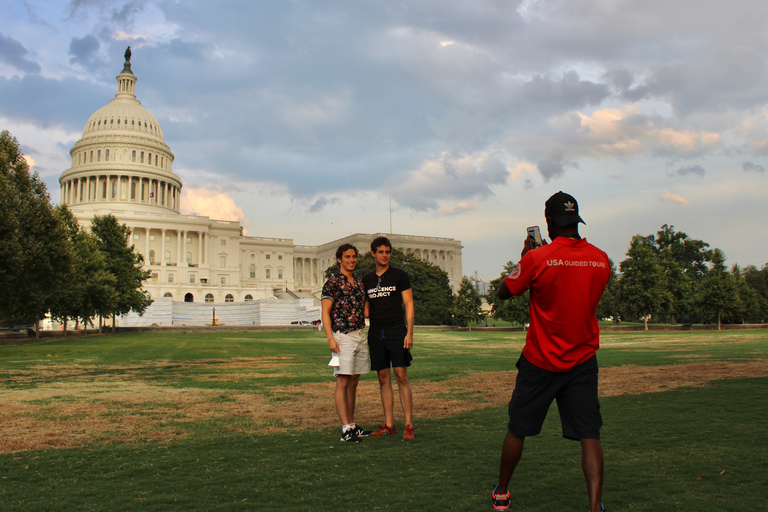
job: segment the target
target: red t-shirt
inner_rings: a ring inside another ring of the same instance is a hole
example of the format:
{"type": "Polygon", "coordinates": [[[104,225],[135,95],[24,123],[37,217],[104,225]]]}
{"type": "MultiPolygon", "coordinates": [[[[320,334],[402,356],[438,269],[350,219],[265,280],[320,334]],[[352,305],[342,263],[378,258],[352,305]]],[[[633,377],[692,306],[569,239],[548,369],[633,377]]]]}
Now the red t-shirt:
{"type": "Polygon", "coordinates": [[[589,359],[599,347],[599,328],[595,312],[610,275],[610,263],[607,254],[586,241],[561,236],[556,238],[549,244],[527,252],[515,269],[503,280],[511,293],[519,296],[530,288],[530,323],[523,354],[532,364],[549,371],[564,372],[589,359]]]}

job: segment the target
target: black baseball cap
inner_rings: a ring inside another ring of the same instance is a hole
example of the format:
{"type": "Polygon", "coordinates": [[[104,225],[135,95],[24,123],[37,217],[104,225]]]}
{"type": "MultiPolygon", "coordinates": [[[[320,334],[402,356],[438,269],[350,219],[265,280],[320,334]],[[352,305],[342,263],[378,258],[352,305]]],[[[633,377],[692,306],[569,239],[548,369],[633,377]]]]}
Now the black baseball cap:
{"type": "Polygon", "coordinates": [[[578,204],[575,198],[569,194],[559,191],[548,199],[545,204],[545,217],[552,219],[555,224],[562,227],[578,223],[586,224],[579,215],[579,209],[578,204]]]}

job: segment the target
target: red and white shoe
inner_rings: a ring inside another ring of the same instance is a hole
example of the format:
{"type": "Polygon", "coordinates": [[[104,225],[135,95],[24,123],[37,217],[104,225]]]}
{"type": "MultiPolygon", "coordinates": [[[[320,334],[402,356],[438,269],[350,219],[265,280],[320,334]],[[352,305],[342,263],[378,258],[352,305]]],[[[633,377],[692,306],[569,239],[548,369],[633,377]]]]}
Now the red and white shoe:
{"type": "Polygon", "coordinates": [[[371,437],[388,435],[398,433],[397,428],[393,426],[389,427],[385,423],[378,428],[378,430],[373,432],[369,434],[371,437]]]}

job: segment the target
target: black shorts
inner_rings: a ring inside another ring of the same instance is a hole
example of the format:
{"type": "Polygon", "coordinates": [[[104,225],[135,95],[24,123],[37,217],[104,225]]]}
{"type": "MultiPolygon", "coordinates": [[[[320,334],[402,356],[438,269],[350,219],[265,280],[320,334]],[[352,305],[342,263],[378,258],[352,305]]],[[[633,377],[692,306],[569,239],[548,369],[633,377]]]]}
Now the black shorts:
{"type": "Polygon", "coordinates": [[[596,355],[567,372],[552,372],[536,367],[522,355],[517,363],[518,372],[515,389],[508,406],[509,414],[508,431],[520,437],[535,436],[539,433],[552,401],[556,399],[561,421],[563,437],[574,440],[587,439],[600,439],[600,429],[603,425],[598,398],[598,367],[596,355]]]}
{"type": "Polygon", "coordinates": [[[371,364],[371,371],[377,371],[387,369],[391,367],[409,367],[411,364],[412,357],[409,349],[404,349],[404,339],[407,333],[407,327],[403,325],[382,327],[378,326],[369,328],[368,333],[368,338],[369,352],[371,364]]]}

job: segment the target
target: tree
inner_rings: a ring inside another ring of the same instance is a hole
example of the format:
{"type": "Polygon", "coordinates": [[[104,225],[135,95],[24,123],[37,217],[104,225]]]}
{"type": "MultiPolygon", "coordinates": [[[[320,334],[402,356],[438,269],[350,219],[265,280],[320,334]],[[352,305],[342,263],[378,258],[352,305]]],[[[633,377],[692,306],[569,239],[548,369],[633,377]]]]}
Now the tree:
{"type": "Polygon", "coordinates": [[[720,330],[722,317],[737,313],[741,307],[741,301],[739,296],[737,282],[733,275],[728,272],[725,263],[726,258],[720,249],[714,249],[712,256],[712,267],[700,284],[698,296],[699,306],[706,317],[717,320],[718,328],[720,330]]]}
{"type": "Polygon", "coordinates": [[[115,326],[115,315],[122,315],[132,311],[142,315],[146,309],[152,302],[150,294],[142,288],[143,281],[148,280],[152,272],[143,270],[143,256],[139,253],[134,251],[134,245],[129,245],[130,239],[130,231],[125,224],[121,225],[112,214],[101,216],[94,216],[91,223],[91,232],[95,238],[98,249],[104,256],[106,263],[106,269],[114,278],[114,300],[111,310],[113,321],[113,331],[115,326]]]}
{"type": "Polygon", "coordinates": [[[498,319],[520,324],[525,328],[530,322],[530,292],[526,291],[521,297],[514,296],[505,300],[499,299],[497,295],[498,289],[504,279],[516,266],[512,261],[508,261],[505,265],[502,273],[499,278],[493,280],[489,283],[488,300],[492,307],[491,313],[492,317],[498,319]]]}
{"type": "Polygon", "coordinates": [[[115,277],[107,271],[105,258],[99,250],[97,243],[93,236],[82,229],[79,223],[65,205],[56,206],[55,211],[67,228],[69,246],[73,264],[67,274],[51,309],[51,316],[61,321],[66,335],[68,318],[82,318],[84,329],[93,316],[110,314],[115,302],[115,277]]]}
{"type": "Polygon", "coordinates": [[[731,267],[731,274],[735,280],[736,286],[740,301],[740,307],[734,316],[728,318],[729,321],[745,323],[761,323],[766,318],[766,302],[757,290],[750,286],[745,278],[745,274],[736,263],[731,267]]]}
{"type": "Polygon", "coordinates": [[[482,307],[482,298],[473,283],[465,276],[462,279],[459,291],[454,299],[452,309],[455,321],[457,325],[462,326],[466,325],[471,328],[471,322],[477,322],[483,318],[482,307]]]}
{"type": "Polygon", "coordinates": [[[48,312],[62,282],[62,276],[68,272],[71,260],[65,227],[55,214],[44,183],[36,172],[31,174],[16,139],[4,130],[0,135],[0,214],[0,285],[2,289],[0,301],[0,316],[6,321],[37,324],[48,312]]]}
{"type": "MultiPolygon", "coordinates": [[[[393,248],[389,264],[405,271],[408,275],[413,291],[415,322],[418,325],[448,325],[451,321],[450,314],[453,296],[448,275],[442,268],[430,262],[421,259],[412,254],[406,254],[393,248]]],[[[358,258],[358,264],[354,273],[359,277],[371,272],[375,271],[375,262],[370,252],[366,251],[358,258]]],[[[324,271],[326,279],[338,272],[338,265],[334,264],[324,271]]]]}
{"type": "Polygon", "coordinates": [[[619,288],[619,295],[624,315],[629,318],[640,319],[644,321],[646,331],[648,328],[648,320],[663,311],[663,306],[669,302],[668,292],[665,286],[663,270],[655,251],[653,236],[646,236],[634,235],[627,253],[627,258],[620,263],[621,276],[619,288]]]}
{"type": "Polygon", "coordinates": [[[663,283],[667,292],[664,296],[665,303],[660,308],[667,314],[671,316],[671,323],[675,325],[680,317],[689,321],[693,319],[695,314],[695,291],[699,283],[708,270],[707,264],[711,258],[711,252],[707,250],[710,245],[700,240],[690,239],[686,233],[674,231],[674,226],[664,224],[657,233],[655,240],[656,249],[663,274],[663,283]]]}
{"type": "Polygon", "coordinates": [[[619,280],[616,274],[616,267],[612,260],[609,259],[610,265],[610,277],[604,292],[597,306],[596,315],[598,319],[611,318],[614,324],[617,326],[621,318],[621,302],[619,294],[619,280]]]}

